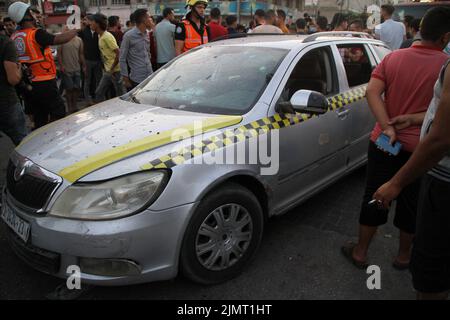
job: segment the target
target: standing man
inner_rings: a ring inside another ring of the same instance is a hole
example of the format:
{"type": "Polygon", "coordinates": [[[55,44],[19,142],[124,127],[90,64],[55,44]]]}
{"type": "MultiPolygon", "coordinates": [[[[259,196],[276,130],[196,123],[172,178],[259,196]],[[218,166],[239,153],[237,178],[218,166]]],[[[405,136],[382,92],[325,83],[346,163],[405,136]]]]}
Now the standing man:
{"type": "Polygon", "coordinates": [[[209,0],[187,0],[186,5],[190,11],[186,15],[186,16],[178,26],[175,33],[175,48],[177,56],[189,50],[209,42],[209,29],[205,22],[204,14],[209,0]]]}
{"type": "Polygon", "coordinates": [[[4,35],[0,35],[0,130],[10,137],[14,144],[17,146],[26,135],[27,133],[25,122],[25,117],[23,110],[16,93],[14,86],[20,82],[21,78],[21,71],[20,66],[17,62],[17,56],[14,42],[4,35]]]}
{"type": "Polygon", "coordinates": [[[277,26],[277,18],[276,14],[274,10],[267,10],[265,14],[265,19],[263,24],[253,29],[252,33],[278,33],[282,34],[284,32],[279,28],[277,26]]]}
{"type": "Polygon", "coordinates": [[[235,34],[237,33],[237,29],[236,31],[238,25],[237,21],[237,17],[233,15],[229,16],[227,16],[226,19],[227,29],[227,33],[231,35],[231,34],[235,34]]]}
{"type": "Polygon", "coordinates": [[[385,4],[381,6],[381,16],[384,22],[379,25],[375,26],[375,36],[379,39],[384,42],[393,50],[399,49],[405,39],[406,41],[406,31],[405,26],[403,23],[395,21],[391,18],[395,10],[394,6],[389,4],[385,4]]]}
{"type": "Polygon", "coordinates": [[[133,29],[126,33],[125,33],[120,51],[120,57],[119,59],[121,75],[125,86],[127,90],[131,90],[148,77],[153,72],[151,62],[150,43],[150,39],[147,33],[147,29],[152,27],[153,24],[149,15],[147,9],[137,9],[134,13],[134,17],[136,25],[133,29]]]}
{"type": "Polygon", "coordinates": [[[282,33],[288,34],[289,32],[289,30],[286,25],[286,14],[284,10],[279,9],[275,12],[277,12],[278,19],[277,20],[278,24],[277,26],[284,32],[282,33]]]}
{"type": "MultiPolygon", "coordinates": [[[[386,223],[388,219],[388,210],[379,207],[375,204],[369,204],[375,191],[383,184],[394,176],[397,172],[408,160],[419,142],[420,128],[426,111],[433,96],[433,87],[442,66],[449,57],[441,51],[447,43],[449,36],[449,14],[444,14],[445,10],[437,7],[428,11],[423,19],[421,31],[423,39],[421,45],[416,45],[409,48],[395,51],[386,56],[373,72],[367,88],[366,95],[369,106],[377,121],[369,142],[366,187],[362,203],[359,222],[359,240],[357,244],[350,243],[342,248],[344,255],[355,265],[360,268],[364,268],[368,265],[367,258],[369,246],[373,237],[376,233],[378,227],[386,223]],[[398,141],[402,144],[402,149],[397,156],[392,156],[378,149],[374,142],[382,132],[388,136],[391,144],[398,141]]],[[[394,224],[400,231],[399,251],[393,262],[393,267],[400,269],[407,269],[409,265],[412,241],[415,233],[417,205],[419,189],[419,181],[414,181],[399,194],[395,213],[394,224]]]]}
{"type": "Polygon", "coordinates": [[[406,39],[402,44],[400,48],[403,49],[403,48],[407,48],[411,46],[416,42],[416,43],[420,42],[421,38],[420,33],[420,27],[421,19],[413,19],[409,24],[409,32],[411,36],[411,38],[406,39]]]}
{"type": "Polygon", "coordinates": [[[58,48],[58,59],[60,66],[60,70],[62,74],[62,85],[66,92],[66,100],[69,114],[78,111],[77,102],[81,89],[81,70],[86,75],[86,68],[83,44],[82,40],[78,37],[75,37],[71,40],[58,48]]]}
{"type": "Polygon", "coordinates": [[[86,69],[84,75],[84,96],[86,100],[88,105],[92,105],[94,103],[92,97],[95,96],[95,91],[99,84],[100,80],[102,76],[102,63],[99,46],[98,34],[94,30],[92,25],[93,23],[93,15],[89,14],[85,17],[86,21],[86,27],[79,33],[79,37],[82,39],[83,43],[84,54],[86,69]],[[91,90],[93,86],[95,90],[91,90]]]}
{"type": "Polygon", "coordinates": [[[20,29],[13,34],[11,38],[15,43],[18,56],[18,61],[24,64],[31,70],[32,76],[32,92],[27,99],[30,106],[36,128],[43,126],[50,122],[61,118],[65,116],[65,108],[64,103],[58,92],[56,80],[56,68],[50,47],[52,45],[60,45],[68,42],[77,35],[78,30],[71,30],[57,35],[53,35],[42,29],[37,28],[39,17],[31,10],[29,5],[22,2],[15,2],[8,7],[8,16],[19,25],[20,29]]]}
{"type": "Polygon", "coordinates": [[[328,29],[328,21],[326,17],[324,16],[318,16],[316,20],[317,30],[317,32],[326,32],[328,29]]]}
{"type": "MultiPolygon", "coordinates": [[[[447,299],[450,288],[450,217],[449,213],[450,203],[450,66],[450,60],[447,60],[439,75],[434,88],[434,96],[426,114],[421,131],[421,141],[410,159],[393,178],[378,189],[372,197],[382,206],[387,208],[390,202],[396,198],[407,185],[423,175],[418,207],[417,230],[412,253],[410,270],[411,270],[413,285],[417,292],[417,299],[447,299]]],[[[442,28],[433,30],[433,35],[429,34],[424,20],[421,31],[423,37],[427,39],[431,36],[441,43],[441,48],[450,41],[450,9],[443,7],[432,9],[441,12],[441,16],[436,18],[433,22],[435,28],[442,28]],[[446,23],[443,28],[442,22],[446,23]]]]}
{"type": "Polygon", "coordinates": [[[264,25],[265,23],[265,11],[261,9],[257,9],[254,14],[255,28],[261,25],[264,25]]]}
{"type": "Polygon", "coordinates": [[[110,16],[108,19],[108,26],[107,31],[113,35],[119,47],[121,46],[122,39],[124,34],[121,29],[121,24],[120,17],[118,16],[110,16]]]}
{"type": "Polygon", "coordinates": [[[221,25],[222,20],[221,16],[221,12],[219,8],[216,7],[211,9],[210,16],[210,23],[208,24],[210,32],[210,40],[212,41],[216,39],[224,36],[228,34],[228,32],[226,28],[221,25]]]}
{"type": "Polygon", "coordinates": [[[308,33],[307,27],[307,23],[305,19],[301,18],[300,18],[296,20],[296,34],[301,35],[307,35],[308,33]]]}
{"type": "Polygon", "coordinates": [[[332,20],[331,22],[331,26],[333,29],[333,31],[347,31],[348,29],[348,19],[346,15],[342,13],[339,12],[334,15],[332,20]]]}
{"type": "Polygon", "coordinates": [[[122,95],[124,91],[120,73],[119,58],[120,51],[115,38],[110,32],[106,31],[107,27],[107,19],[105,15],[98,13],[93,16],[93,21],[92,25],[93,29],[99,36],[99,48],[101,53],[103,65],[103,75],[95,93],[97,102],[106,100],[106,93],[111,83],[114,87],[116,96],[122,95]]]}
{"type": "Polygon", "coordinates": [[[175,42],[174,36],[176,27],[173,21],[175,20],[175,16],[174,12],[172,8],[165,8],[163,11],[163,20],[155,26],[154,36],[156,40],[157,60],[157,67],[158,69],[174,58],[176,56],[175,47],[175,42]]]}
{"type": "Polygon", "coordinates": [[[6,34],[9,37],[16,31],[17,25],[10,17],[5,17],[3,20],[3,22],[6,34]]]}
{"type": "Polygon", "coordinates": [[[349,27],[349,31],[356,32],[364,32],[363,25],[362,21],[360,20],[354,20],[350,23],[349,27]]]}

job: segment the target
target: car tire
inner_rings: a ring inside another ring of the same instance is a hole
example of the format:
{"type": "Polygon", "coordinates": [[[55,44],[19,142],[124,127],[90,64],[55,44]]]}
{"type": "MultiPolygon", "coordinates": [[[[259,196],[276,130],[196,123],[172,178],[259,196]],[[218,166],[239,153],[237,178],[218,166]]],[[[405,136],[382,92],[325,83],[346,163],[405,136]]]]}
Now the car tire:
{"type": "Polygon", "coordinates": [[[238,184],[228,183],[209,193],[199,204],[188,225],[184,236],[181,250],[180,261],[182,274],[189,279],[200,284],[217,284],[232,279],[241,273],[243,269],[256,252],[260,244],[263,232],[264,218],[261,205],[255,195],[248,189],[238,184]],[[215,253],[218,257],[213,266],[212,262],[215,253]],[[218,221],[220,216],[224,218],[221,225],[218,221]],[[200,253],[210,247],[210,252],[200,253]],[[212,234],[211,227],[215,230],[212,234]],[[204,236],[207,231],[209,236],[204,236]]]}

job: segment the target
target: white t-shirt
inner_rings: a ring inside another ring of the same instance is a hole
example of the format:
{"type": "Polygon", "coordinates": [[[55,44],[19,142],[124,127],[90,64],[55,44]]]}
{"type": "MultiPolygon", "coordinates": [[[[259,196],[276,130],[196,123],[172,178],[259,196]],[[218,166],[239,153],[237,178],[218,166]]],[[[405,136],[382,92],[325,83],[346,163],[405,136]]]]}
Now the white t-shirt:
{"type": "Polygon", "coordinates": [[[393,50],[400,49],[401,45],[404,40],[404,36],[406,36],[406,29],[403,23],[395,21],[390,18],[381,24],[375,27],[375,33],[381,41],[383,41],[393,50]]]}
{"type": "Polygon", "coordinates": [[[278,33],[282,34],[283,32],[281,29],[275,26],[271,25],[260,25],[252,30],[252,33],[278,33]]]}

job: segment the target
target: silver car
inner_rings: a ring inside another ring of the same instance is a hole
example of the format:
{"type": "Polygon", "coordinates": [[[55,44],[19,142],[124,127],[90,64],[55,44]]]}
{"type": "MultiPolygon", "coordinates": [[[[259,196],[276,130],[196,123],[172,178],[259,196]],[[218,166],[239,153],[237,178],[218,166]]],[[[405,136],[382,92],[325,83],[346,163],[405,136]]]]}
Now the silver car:
{"type": "Polygon", "coordinates": [[[35,131],[18,146],[11,156],[7,171],[7,182],[3,192],[2,219],[7,226],[9,243],[17,255],[38,270],[63,278],[69,277],[71,265],[80,268],[82,282],[99,285],[122,285],[169,279],[181,273],[194,281],[205,284],[218,283],[235,277],[255,254],[262,238],[264,226],[270,217],[284,213],[351,171],[365,163],[369,135],[374,122],[365,99],[365,89],[372,70],[390,50],[382,42],[359,35],[343,35],[326,33],[309,36],[257,35],[215,42],[195,49],[175,59],[152,75],[128,94],[93,106],[35,131]],[[214,157],[232,150],[245,151],[246,161],[238,161],[234,155],[221,162],[214,157]],[[267,148],[263,158],[254,156],[267,148]]]}

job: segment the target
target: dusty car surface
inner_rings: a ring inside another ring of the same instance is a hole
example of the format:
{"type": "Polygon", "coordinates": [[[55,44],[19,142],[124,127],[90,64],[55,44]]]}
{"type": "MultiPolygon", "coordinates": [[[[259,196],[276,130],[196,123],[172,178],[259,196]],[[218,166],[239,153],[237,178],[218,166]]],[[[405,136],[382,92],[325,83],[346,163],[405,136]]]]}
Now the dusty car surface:
{"type": "Polygon", "coordinates": [[[89,108],[35,131],[18,146],[11,156],[7,171],[7,183],[3,192],[2,219],[7,224],[9,242],[17,255],[38,270],[64,278],[70,265],[80,266],[83,282],[100,285],[120,285],[170,279],[181,273],[194,281],[206,284],[218,283],[235,277],[256,253],[269,217],[285,212],[365,163],[369,135],[374,122],[365,98],[365,89],[372,70],[390,50],[381,42],[356,34],[352,36],[325,33],[312,36],[252,36],[207,44],[179,57],[152,75],[130,93],[89,108]],[[251,158],[254,141],[269,148],[265,161],[239,161],[219,163],[211,160],[222,151],[244,150],[251,158]]]}

